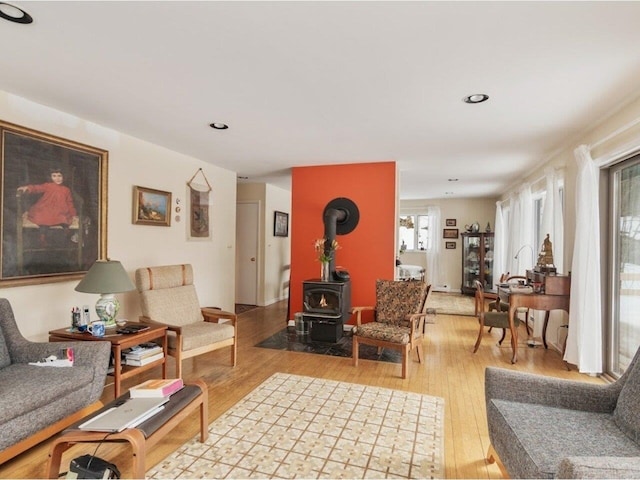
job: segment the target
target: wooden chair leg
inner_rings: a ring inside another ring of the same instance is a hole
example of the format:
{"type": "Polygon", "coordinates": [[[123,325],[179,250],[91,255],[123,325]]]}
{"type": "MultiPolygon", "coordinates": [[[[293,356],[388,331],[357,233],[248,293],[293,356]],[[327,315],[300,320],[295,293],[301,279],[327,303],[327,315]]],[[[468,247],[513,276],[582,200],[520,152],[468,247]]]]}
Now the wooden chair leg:
{"type": "Polygon", "coordinates": [[[479,347],[481,340],[483,332],[484,325],[481,324],[480,327],[478,336],[473,350],[473,353],[476,353],[479,347]]]}
{"type": "Polygon", "coordinates": [[[353,365],[357,367],[358,366],[359,350],[359,345],[357,337],[357,335],[353,335],[352,346],[353,365]]]}
{"type": "Polygon", "coordinates": [[[409,348],[409,344],[405,345],[402,351],[402,378],[405,379],[407,378],[409,359],[410,353],[409,348]]]}
{"type": "Polygon", "coordinates": [[[503,345],[502,344],[506,336],[506,332],[507,330],[508,329],[504,328],[502,330],[502,335],[500,340],[499,341],[499,345],[503,345]]]}
{"type": "Polygon", "coordinates": [[[496,463],[504,479],[510,478],[510,477],[505,467],[501,461],[495,450],[492,445],[490,445],[486,457],[487,463],[491,464],[496,463]]]}
{"type": "Polygon", "coordinates": [[[424,356],[422,344],[419,340],[416,349],[419,363],[422,363],[422,360],[424,356]]]}

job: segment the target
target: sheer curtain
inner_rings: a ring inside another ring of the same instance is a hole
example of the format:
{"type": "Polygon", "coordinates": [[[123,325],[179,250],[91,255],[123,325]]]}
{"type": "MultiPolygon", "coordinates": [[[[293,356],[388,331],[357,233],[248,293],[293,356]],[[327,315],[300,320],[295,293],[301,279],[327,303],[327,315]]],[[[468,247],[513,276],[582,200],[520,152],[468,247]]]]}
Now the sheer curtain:
{"type": "Polygon", "coordinates": [[[498,201],[496,204],[495,231],[494,238],[494,262],[493,266],[494,270],[494,284],[506,270],[506,246],[507,240],[505,232],[505,227],[503,213],[503,207],[502,202],[498,201]]]}
{"type": "Polygon", "coordinates": [[[541,226],[543,235],[549,234],[553,247],[554,263],[560,273],[566,273],[564,270],[564,225],[560,187],[561,178],[551,166],[544,170],[546,183],[546,196],[545,200],[541,226]]]}
{"type": "Polygon", "coordinates": [[[441,212],[439,206],[434,206],[432,207],[428,207],[427,212],[429,224],[428,227],[428,234],[430,238],[429,247],[426,251],[426,270],[425,279],[427,283],[435,287],[439,284],[440,247],[442,242],[440,241],[439,234],[441,230],[441,212]]]}
{"type": "Polygon", "coordinates": [[[506,264],[507,271],[512,275],[524,275],[527,269],[531,269],[534,264],[535,251],[533,247],[533,204],[530,184],[524,184],[517,194],[512,197],[508,244],[506,264]]]}
{"type": "Polygon", "coordinates": [[[581,373],[602,373],[601,281],[600,270],[599,177],[598,169],[591,157],[590,150],[586,145],[580,145],[574,152],[578,166],[576,181],[576,226],[572,267],[569,328],[564,360],[577,366],[581,373]]]}

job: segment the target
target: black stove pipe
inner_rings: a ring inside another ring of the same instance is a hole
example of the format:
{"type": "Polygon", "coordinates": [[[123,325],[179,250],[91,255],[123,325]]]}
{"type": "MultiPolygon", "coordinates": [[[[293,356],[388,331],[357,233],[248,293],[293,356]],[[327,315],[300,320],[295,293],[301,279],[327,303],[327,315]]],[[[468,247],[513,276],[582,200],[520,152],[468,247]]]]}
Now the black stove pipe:
{"type": "MultiPolygon", "coordinates": [[[[324,252],[327,256],[331,254],[331,245],[336,236],[337,223],[345,220],[348,214],[343,210],[330,208],[324,211],[324,236],[325,240],[324,247],[324,252]]],[[[329,267],[330,276],[333,277],[333,273],[335,272],[335,250],[330,258],[329,267]]]]}

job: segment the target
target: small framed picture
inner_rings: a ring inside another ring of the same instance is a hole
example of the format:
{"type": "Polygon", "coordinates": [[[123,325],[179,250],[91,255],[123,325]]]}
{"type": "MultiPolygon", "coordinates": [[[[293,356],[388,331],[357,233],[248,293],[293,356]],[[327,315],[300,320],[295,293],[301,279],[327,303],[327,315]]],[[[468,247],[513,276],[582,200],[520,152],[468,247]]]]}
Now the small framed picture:
{"type": "Polygon", "coordinates": [[[456,249],[457,244],[455,243],[457,242],[448,241],[444,243],[446,244],[445,245],[446,249],[456,249]]]}
{"type": "Polygon", "coordinates": [[[445,222],[446,227],[455,227],[456,225],[456,219],[446,219],[445,222]]]}
{"type": "Polygon", "coordinates": [[[288,237],[288,214],[280,211],[274,211],[274,236],[281,237],[288,237]]]}
{"type": "Polygon", "coordinates": [[[139,186],[134,186],[133,191],[133,224],[142,225],[165,226],[170,226],[171,220],[171,201],[172,193],[139,186]]]}
{"type": "Polygon", "coordinates": [[[459,231],[456,227],[456,229],[450,228],[447,228],[443,229],[443,238],[448,239],[457,239],[459,236],[459,231]]]}

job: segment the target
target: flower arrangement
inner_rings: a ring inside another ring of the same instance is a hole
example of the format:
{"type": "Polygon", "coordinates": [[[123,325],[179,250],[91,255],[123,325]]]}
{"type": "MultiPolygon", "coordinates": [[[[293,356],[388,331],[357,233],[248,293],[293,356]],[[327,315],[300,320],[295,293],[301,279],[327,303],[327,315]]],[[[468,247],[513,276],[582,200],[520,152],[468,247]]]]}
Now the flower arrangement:
{"type": "Polygon", "coordinates": [[[314,248],[318,256],[318,260],[323,263],[330,262],[333,257],[334,253],[337,249],[341,248],[335,238],[331,243],[328,251],[325,251],[326,238],[321,238],[314,241],[314,248]]]}

